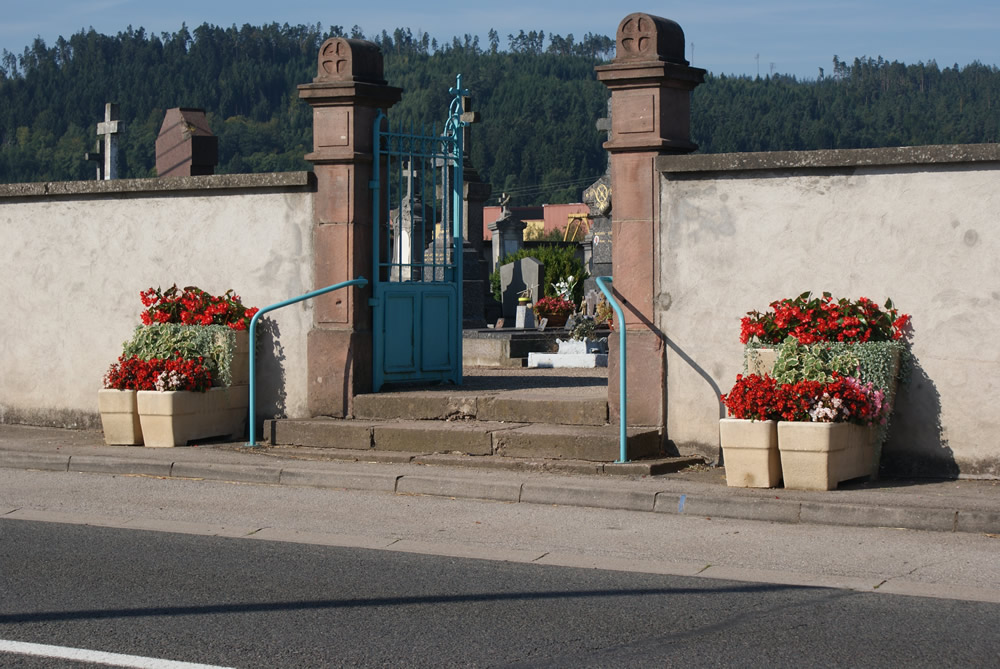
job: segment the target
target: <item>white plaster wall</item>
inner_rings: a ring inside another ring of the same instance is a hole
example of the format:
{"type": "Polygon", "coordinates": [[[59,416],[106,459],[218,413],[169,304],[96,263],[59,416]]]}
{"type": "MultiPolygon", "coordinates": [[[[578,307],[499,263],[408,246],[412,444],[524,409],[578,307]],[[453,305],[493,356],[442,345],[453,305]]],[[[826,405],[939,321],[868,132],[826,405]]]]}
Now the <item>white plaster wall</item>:
{"type": "Polygon", "coordinates": [[[661,182],[661,257],[657,323],[668,339],[668,436],[683,450],[718,455],[719,393],[728,391],[741,369],[740,318],[751,309],[763,310],[776,299],[827,290],[839,297],[867,297],[881,303],[888,297],[913,318],[913,352],[917,364],[911,384],[901,390],[886,456],[905,470],[909,461],[930,463],[937,473],[1000,476],[1000,412],[994,408],[1000,381],[1000,169],[993,165],[845,169],[825,172],[809,171],[665,174],[661,182]]]}
{"type": "MultiPolygon", "coordinates": [[[[0,202],[0,269],[5,279],[0,301],[3,334],[0,347],[0,422],[93,426],[97,416],[97,392],[103,375],[139,322],[142,306],[138,292],[152,286],[195,285],[216,295],[233,287],[247,306],[263,307],[312,290],[312,192],[243,191],[104,194],[72,198],[31,198],[0,202]]],[[[275,413],[281,406],[290,417],[306,416],[306,335],[313,320],[309,301],[271,313],[279,337],[261,336],[258,401],[261,413],[275,413]]]]}

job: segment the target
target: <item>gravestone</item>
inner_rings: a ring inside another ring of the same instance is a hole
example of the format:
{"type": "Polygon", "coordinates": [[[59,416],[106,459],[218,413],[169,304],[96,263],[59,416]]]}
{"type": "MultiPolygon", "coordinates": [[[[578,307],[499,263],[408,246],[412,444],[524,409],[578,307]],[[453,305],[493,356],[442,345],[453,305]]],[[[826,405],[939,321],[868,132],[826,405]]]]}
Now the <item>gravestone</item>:
{"type": "Polygon", "coordinates": [[[403,196],[400,208],[389,211],[392,228],[391,251],[390,259],[393,264],[390,273],[392,281],[420,281],[422,276],[421,269],[411,266],[422,262],[421,250],[426,248],[434,237],[434,221],[428,220],[428,212],[422,200],[422,188],[420,182],[420,174],[409,166],[405,166],[401,173],[405,183],[406,192],[403,196]]]}
{"type": "Polygon", "coordinates": [[[529,289],[533,302],[541,298],[544,294],[545,271],[544,264],[534,258],[529,257],[501,266],[500,271],[500,282],[502,299],[503,317],[506,323],[515,323],[519,295],[529,289]]]}
{"type": "Polygon", "coordinates": [[[599,302],[601,295],[598,290],[590,290],[585,293],[584,301],[585,315],[591,317],[595,316],[597,305],[599,302]]]}
{"type": "MultiPolygon", "coordinates": [[[[605,174],[583,192],[583,202],[589,206],[591,218],[591,226],[584,243],[585,260],[590,276],[584,283],[585,291],[597,290],[595,276],[612,276],[612,197],[610,167],[610,154],[608,154],[608,162],[605,174]]],[[[611,123],[612,119],[611,102],[609,98],[607,117],[598,120],[596,129],[607,132],[609,142],[612,138],[611,123]]]]}
{"type": "Polygon", "coordinates": [[[494,271],[503,258],[520,250],[523,246],[523,237],[526,224],[513,214],[508,206],[510,198],[505,192],[500,201],[502,208],[500,218],[489,224],[488,228],[492,235],[492,260],[491,266],[494,271]]]}
{"type": "Polygon", "coordinates": [[[187,108],[173,108],[167,110],[156,141],[156,168],[158,177],[172,177],[206,175],[212,175],[218,162],[218,138],[212,133],[203,109],[187,108]]]}

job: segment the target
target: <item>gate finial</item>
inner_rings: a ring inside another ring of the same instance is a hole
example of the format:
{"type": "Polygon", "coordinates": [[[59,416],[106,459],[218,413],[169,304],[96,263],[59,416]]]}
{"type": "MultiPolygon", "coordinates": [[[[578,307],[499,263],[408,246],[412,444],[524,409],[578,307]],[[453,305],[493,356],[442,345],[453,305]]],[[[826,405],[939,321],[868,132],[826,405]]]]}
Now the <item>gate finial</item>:
{"type": "Polygon", "coordinates": [[[313,79],[314,83],[338,82],[364,82],[385,85],[382,54],[379,46],[369,41],[337,37],[326,40],[320,47],[318,59],[317,76],[313,79]]]}
{"type": "Polygon", "coordinates": [[[450,135],[455,133],[459,129],[469,125],[470,119],[466,118],[463,112],[463,98],[467,98],[470,94],[468,89],[462,88],[461,81],[462,74],[456,75],[456,86],[449,89],[449,94],[453,96],[449,109],[449,117],[445,126],[445,133],[450,135]]]}

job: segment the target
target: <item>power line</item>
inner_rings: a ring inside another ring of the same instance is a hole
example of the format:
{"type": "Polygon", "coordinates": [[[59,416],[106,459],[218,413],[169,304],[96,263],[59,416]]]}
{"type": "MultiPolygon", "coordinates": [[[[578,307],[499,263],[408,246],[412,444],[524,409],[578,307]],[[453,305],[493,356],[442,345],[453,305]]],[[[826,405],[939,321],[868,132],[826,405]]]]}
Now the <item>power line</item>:
{"type": "Polygon", "coordinates": [[[593,182],[600,178],[600,175],[564,181],[552,182],[542,185],[537,184],[512,188],[504,191],[510,195],[522,195],[535,193],[559,187],[566,187],[576,185],[588,184],[593,182]]]}

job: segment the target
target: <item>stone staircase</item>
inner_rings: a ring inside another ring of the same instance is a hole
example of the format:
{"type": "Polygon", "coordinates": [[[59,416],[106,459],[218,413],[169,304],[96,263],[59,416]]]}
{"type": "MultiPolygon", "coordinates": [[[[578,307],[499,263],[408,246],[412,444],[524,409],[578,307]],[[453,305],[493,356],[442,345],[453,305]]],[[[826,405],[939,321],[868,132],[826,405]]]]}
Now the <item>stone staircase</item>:
{"type": "MultiPolygon", "coordinates": [[[[292,446],[313,449],[341,449],[355,452],[464,455],[495,459],[575,460],[608,463],[619,459],[619,428],[608,422],[606,369],[567,370],[553,369],[509,370],[466,368],[463,386],[424,387],[355,397],[355,417],[351,419],[324,418],[265,421],[264,436],[272,446],[292,446]]],[[[632,428],[626,436],[629,461],[662,456],[657,429],[632,428]]]]}

